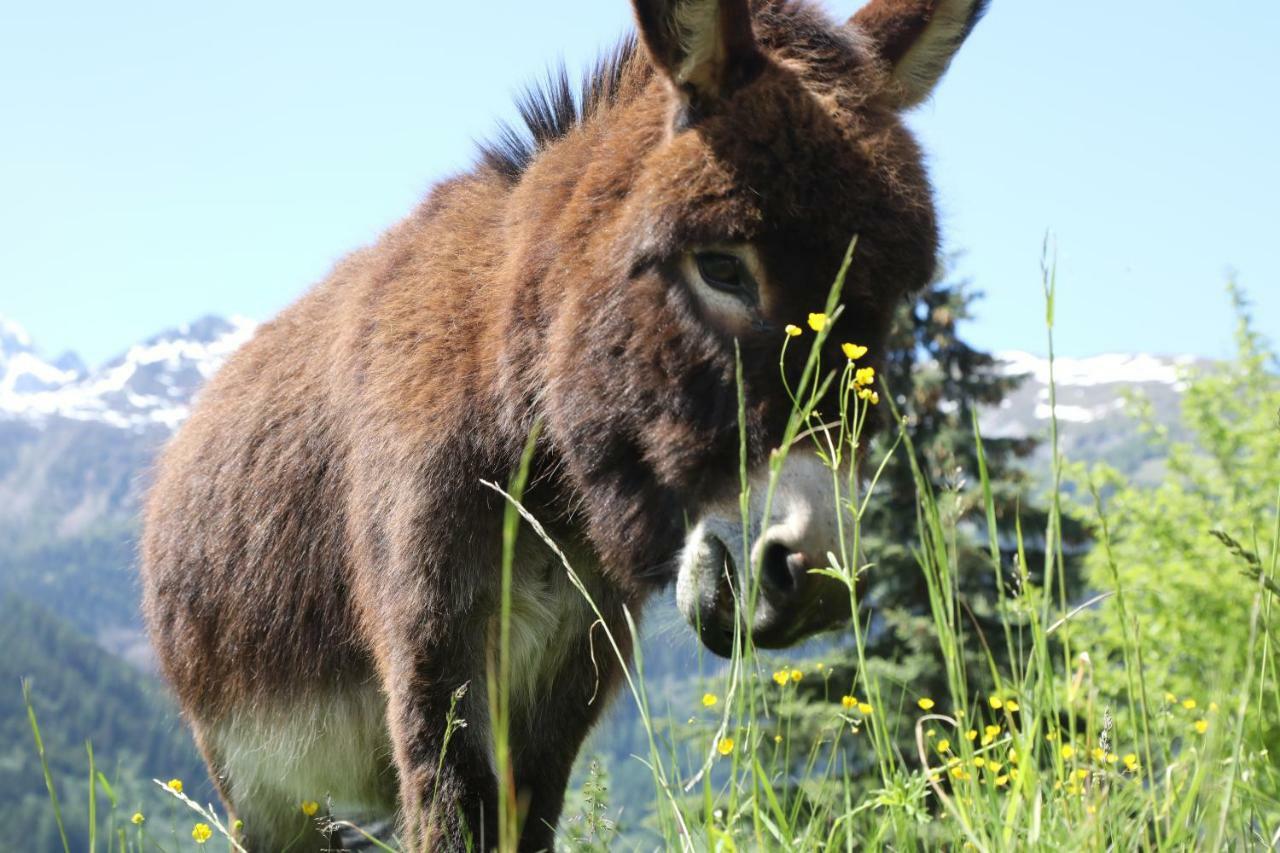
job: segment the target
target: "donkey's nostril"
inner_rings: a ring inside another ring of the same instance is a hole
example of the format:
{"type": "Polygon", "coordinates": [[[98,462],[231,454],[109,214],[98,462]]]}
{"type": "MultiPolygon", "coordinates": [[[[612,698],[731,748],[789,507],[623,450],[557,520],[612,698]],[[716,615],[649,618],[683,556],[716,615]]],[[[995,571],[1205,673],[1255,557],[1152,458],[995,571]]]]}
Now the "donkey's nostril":
{"type": "Polygon", "coordinates": [[[791,567],[793,553],[785,544],[776,541],[766,546],[762,561],[762,583],[770,591],[786,594],[792,592],[796,586],[796,580],[791,567]]]}

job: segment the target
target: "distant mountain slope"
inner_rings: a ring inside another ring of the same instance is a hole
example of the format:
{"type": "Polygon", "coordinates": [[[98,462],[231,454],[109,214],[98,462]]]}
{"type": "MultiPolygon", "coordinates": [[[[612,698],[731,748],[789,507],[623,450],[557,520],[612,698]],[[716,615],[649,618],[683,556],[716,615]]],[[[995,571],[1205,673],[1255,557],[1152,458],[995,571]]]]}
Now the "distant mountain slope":
{"type": "MultiPolygon", "coordinates": [[[[0,591],[0,650],[0,785],[0,825],[4,826],[5,848],[46,852],[61,849],[19,687],[20,679],[29,679],[51,770],[63,784],[59,792],[72,850],[87,850],[87,760],[85,740],[94,743],[96,764],[120,794],[125,816],[141,806],[149,814],[161,813],[151,807],[163,798],[148,781],[153,778],[184,778],[194,796],[204,801],[212,795],[205,773],[168,699],[152,680],[90,642],[48,612],[17,595],[0,591]],[[22,838],[20,849],[9,845],[22,838]]],[[[99,809],[106,809],[105,797],[100,796],[99,809]]]]}
{"type": "Polygon", "coordinates": [[[1043,439],[1037,451],[1027,462],[1034,476],[1048,472],[1050,412],[1056,410],[1061,448],[1065,459],[1092,463],[1105,461],[1137,481],[1150,482],[1158,478],[1162,469],[1162,449],[1153,445],[1141,430],[1134,398],[1141,400],[1157,423],[1169,428],[1173,437],[1180,438],[1179,413],[1188,375],[1211,366],[1208,360],[1187,356],[1166,357],[1141,354],[1112,354],[1083,358],[1058,358],[1053,363],[1053,378],[1056,395],[1056,409],[1050,407],[1050,366],[1047,359],[1020,352],[997,353],[1009,374],[1026,376],[1021,386],[998,406],[985,412],[979,422],[985,436],[1029,436],[1043,439]]]}

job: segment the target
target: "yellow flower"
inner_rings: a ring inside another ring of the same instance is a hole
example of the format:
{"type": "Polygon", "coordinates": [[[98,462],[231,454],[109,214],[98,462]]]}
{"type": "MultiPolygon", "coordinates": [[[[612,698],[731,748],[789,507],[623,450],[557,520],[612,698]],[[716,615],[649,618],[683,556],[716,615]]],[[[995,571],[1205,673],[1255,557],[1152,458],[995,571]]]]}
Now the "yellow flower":
{"type": "Polygon", "coordinates": [[[1091,750],[1091,757],[1096,761],[1103,761],[1106,754],[1104,750],[1099,747],[1096,747],[1091,750]]]}
{"type": "Polygon", "coordinates": [[[780,734],[776,734],[774,737],[775,744],[781,744],[783,740],[783,736],[780,734]]]}
{"type": "Polygon", "coordinates": [[[858,703],[858,709],[861,714],[865,716],[869,715],[873,713],[873,708],[871,704],[865,703],[858,703]]]}
{"type": "Polygon", "coordinates": [[[877,391],[866,388],[862,388],[857,392],[857,396],[864,401],[869,401],[871,405],[878,405],[880,399],[877,391]]]}
{"type": "Polygon", "coordinates": [[[801,681],[803,677],[803,672],[798,669],[792,669],[789,674],[791,681],[797,683],[801,681]]]}
{"type": "Polygon", "coordinates": [[[926,734],[929,739],[933,739],[937,733],[935,729],[931,728],[926,731],[926,734]]]}
{"type": "Polygon", "coordinates": [[[997,772],[1001,770],[1004,764],[994,761],[988,761],[987,764],[988,769],[992,772],[997,772]]]}
{"type": "Polygon", "coordinates": [[[308,817],[314,816],[319,811],[319,804],[315,801],[305,801],[300,804],[301,811],[308,817]]]}
{"type": "Polygon", "coordinates": [[[1165,692],[1164,697],[1165,701],[1170,704],[1176,704],[1177,700],[1176,696],[1171,692],[1165,692]]]}
{"type": "Polygon", "coordinates": [[[1108,753],[1105,758],[1106,763],[1111,764],[1115,764],[1119,760],[1119,756],[1114,753],[1108,753]]]}
{"type": "Polygon", "coordinates": [[[1075,749],[1070,745],[1068,744],[1061,747],[1061,757],[1065,760],[1070,760],[1075,754],[1075,749]]]}
{"type": "Polygon", "coordinates": [[[940,753],[946,753],[950,751],[950,743],[949,739],[942,739],[937,744],[937,751],[940,753]]]}
{"type": "Polygon", "coordinates": [[[1194,728],[1197,733],[1201,734],[1205,734],[1209,727],[1209,722],[1205,719],[1199,719],[1194,724],[1194,728]]]}
{"type": "Polygon", "coordinates": [[[1000,710],[1004,705],[1004,701],[997,697],[993,696],[988,699],[990,707],[994,710],[1000,710]]]}
{"type": "Polygon", "coordinates": [[[875,370],[871,367],[864,367],[856,370],[854,377],[854,384],[860,387],[873,384],[875,377],[875,370]]]}
{"type": "Polygon", "coordinates": [[[920,698],[917,703],[922,710],[929,711],[936,705],[932,699],[925,697],[927,698],[920,698]]]}
{"type": "Polygon", "coordinates": [[[867,347],[858,345],[851,343],[844,343],[842,346],[842,351],[850,361],[855,361],[863,357],[868,351],[867,347]]]}
{"type": "Polygon", "coordinates": [[[1014,700],[1005,700],[1004,706],[1007,711],[1012,713],[1020,710],[1019,704],[1014,700]]]}
{"type": "Polygon", "coordinates": [[[828,321],[828,316],[824,313],[810,313],[807,320],[809,327],[816,332],[822,332],[828,321]]]}
{"type": "Polygon", "coordinates": [[[1008,784],[1009,779],[1009,775],[999,775],[994,779],[996,787],[1003,787],[1008,784]]]}
{"type": "Polygon", "coordinates": [[[971,729],[965,732],[965,736],[968,741],[972,742],[976,739],[978,731],[971,729]]]}
{"type": "Polygon", "coordinates": [[[191,833],[193,838],[197,844],[205,844],[212,836],[212,831],[208,824],[204,823],[196,823],[193,828],[191,833]]]}
{"type": "Polygon", "coordinates": [[[166,787],[174,793],[182,793],[183,789],[183,782],[179,779],[175,778],[170,780],[166,783],[166,787]]]}
{"type": "Polygon", "coordinates": [[[1197,706],[1197,701],[1193,698],[1187,698],[1181,703],[1184,708],[1188,710],[1194,710],[1197,706]]]}
{"type": "Polygon", "coordinates": [[[852,710],[856,708],[859,703],[855,697],[850,695],[846,695],[841,697],[841,705],[846,710],[852,710]]]}
{"type": "Polygon", "coordinates": [[[790,337],[796,337],[802,335],[802,330],[797,326],[793,324],[788,324],[785,328],[785,333],[790,337]]]}
{"type": "Polygon", "coordinates": [[[1045,735],[1045,740],[1051,742],[1058,738],[1058,734],[1057,730],[1049,730],[1045,735]]]}
{"type": "Polygon", "coordinates": [[[789,672],[786,670],[778,670],[773,673],[772,678],[779,686],[785,686],[789,680],[789,672]]]}
{"type": "Polygon", "coordinates": [[[702,706],[709,708],[715,706],[718,701],[718,697],[712,693],[705,693],[702,698],[702,706]]]}
{"type": "Polygon", "coordinates": [[[717,750],[721,756],[728,756],[734,751],[735,743],[733,739],[729,737],[725,737],[720,740],[717,745],[717,750]]]}
{"type": "Polygon", "coordinates": [[[244,825],[243,820],[237,819],[233,822],[232,827],[234,831],[239,832],[243,829],[244,825]]]}
{"type": "Polygon", "coordinates": [[[141,825],[145,820],[145,816],[140,812],[135,812],[132,816],[130,820],[135,825],[141,825]]]}
{"type": "Polygon", "coordinates": [[[1075,771],[1075,775],[1078,779],[1083,780],[1087,778],[1089,774],[1088,770],[1084,768],[1079,768],[1075,771]]]}
{"type": "Polygon", "coordinates": [[[1124,755],[1123,760],[1126,770],[1136,773],[1139,768],[1139,763],[1137,755],[1133,753],[1124,755]]]}
{"type": "Polygon", "coordinates": [[[983,757],[979,756],[973,759],[973,765],[977,768],[981,769],[986,765],[986,761],[983,757]]]}

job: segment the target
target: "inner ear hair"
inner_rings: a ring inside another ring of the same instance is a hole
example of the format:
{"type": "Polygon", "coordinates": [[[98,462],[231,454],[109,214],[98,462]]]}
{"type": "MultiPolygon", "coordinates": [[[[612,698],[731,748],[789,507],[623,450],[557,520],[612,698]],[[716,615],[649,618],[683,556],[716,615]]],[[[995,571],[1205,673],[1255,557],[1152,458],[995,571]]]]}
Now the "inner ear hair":
{"type": "Polygon", "coordinates": [[[752,78],[761,66],[761,55],[755,43],[748,0],[632,0],[641,37],[657,66],[685,98],[695,114],[709,108],[714,101],[726,96],[752,78]]]}
{"type": "Polygon", "coordinates": [[[880,57],[890,69],[892,83],[886,94],[897,108],[912,108],[928,97],[950,65],[959,48],[987,10],[990,0],[871,0],[852,17],[849,24],[869,37],[880,57]]]}

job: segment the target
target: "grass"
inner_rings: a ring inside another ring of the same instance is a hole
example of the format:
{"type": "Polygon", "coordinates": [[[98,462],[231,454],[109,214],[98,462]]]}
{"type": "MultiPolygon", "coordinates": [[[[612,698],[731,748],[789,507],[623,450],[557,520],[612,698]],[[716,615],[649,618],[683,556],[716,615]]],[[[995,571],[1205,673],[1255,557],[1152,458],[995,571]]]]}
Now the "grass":
{"type": "MultiPolygon", "coordinates": [[[[1271,849],[1280,843],[1280,780],[1269,756],[1245,748],[1250,720],[1276,720],[1266,697],[1275,695],[1274,601],[1280,526],[1269,532],[1269,561],[1222,534],[1257,587],[1248,616],[1251,655],[1242,672],[1229,671],[1194,697],[1162,694],[1152,688],[1136,615],[1129,613],[1120,571],[1113,571],[1114,586],[1084,604],[1065,600],[1062,581],[1037,587],[1026,563],[1023,530],[1017,529],[1017,572],[1007,580],[996,538],[995,506],[976,418],[973,427],[993,580],[999,591],[1005,645],[1020,652],[1002,665],[990,654],[981,635],[967,628],[958,580],[958,544],[967,535],[917,463],[916,449],[888,387],[877,388],[900,427],[886,454],[907,454],[918,490],[916,558],[928,588],[932,629],[946,672],[946,694],[926,696],[886,674],[866,652],[873,616],[860,608],[858,577],[874,568],[863,548],[862,521],[887,458],[869,460],[870,478],[859,480],[850,464],[875,401],[853,362],[825,366],[820,355],[842,312],[839,292],[856,240],[820,317],[782,346],[810,346],[783,441],[770,460],[769,504],[787,453],[806,445],[830,463],[842,546],[819,571],[844,583],[853,605],[853,674],[841,674],[817,658],[799,663],[762,655],[745,636],[728,665],[699,676],[693,714],[656,712],[639,640],[625,673],[625,697],[637,709],[648,752],[638,757],[652,781],[653,801],[630,836],[619,836],[604,771],[594,763],[579,796],[580,810],[562,823],[561,844],[576,851],[635,846],[681,850],[1044,849],[1097,850],[1271,849]],[[1076,619],[1104,597],[1112,597],[1126,628],[1122,652],[1124,695],[1109,699],[1094,688],[1093,663],[1072,633],[1076,619]],[[994,688],[977,696],[962,662],[974,653],[985,654],[994,688]],[[829,424],[813,409],[835,382],[848,416],[829,424]]],[[[590,607],[601,614],[572,565],[519,500],[531,455],[529,451],[508,488],[487,484],[508,498],[503,569],[503,627],[489,685],[500,779],[499,847],[513,850],[519,829],[510,776],[506,655],[512,561],[517,526],[522,523],[548,542],[590,607]]],[[[191,841],[172,833],[155,837],[117,808],[117,795],[93,767],[90,753],[91,836],[109,853],[194,847],[205,826],[215,843],[236,850],[237,829],[167,785],[160,786],[190,810],[191,841]],[[105,814],[92,811],[99,790],[108,795],[105,814]]],[[[1055,418],[1051,433],[1053,476],[1041,577],[1064,579],[1062,462],[1055,418]]],[[[1098,547],[1110,558],[1112,542],[1102,495],[1093,492],[1098,547]]],[[[1044,280],[1051,359],[1055,287],[1051,263],[1045,266],[1044,280]]],[[[739,606],[752,611],[759,593],[757,566],[741,586],[739,606]]],[[[743,522],[748,523],[745,435],[740,462],[743,522]]],[[[605,626],[606,655],[627,646],[605,626]]],[[[52,808],[62,828],[55,785],[45,769],[52,808]]],[[[27,703],[37,748],[43,754],[35,710],[27,703]]]]}

